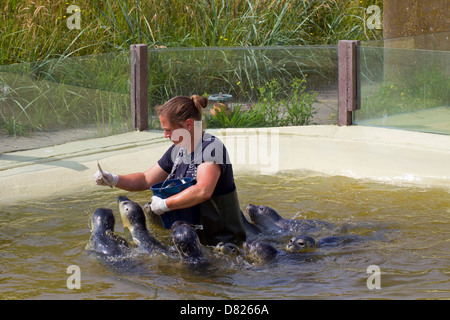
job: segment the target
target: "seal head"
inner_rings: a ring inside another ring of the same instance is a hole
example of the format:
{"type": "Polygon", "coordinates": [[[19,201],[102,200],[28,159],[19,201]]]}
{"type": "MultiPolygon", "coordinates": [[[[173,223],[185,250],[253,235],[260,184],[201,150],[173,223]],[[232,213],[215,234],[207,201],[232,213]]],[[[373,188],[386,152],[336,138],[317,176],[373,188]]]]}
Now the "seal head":
{"type": "Polygon", "coordinates": [[[241,254],[241,251],[238,246],[233,243],[229,243],[221,242],[214,247],[214,252],[220,254],[231,256],[237,256],[241,254]]]}
{"type": "Polygon", "coordinates": [[[249,216],[251,220],[255,223],[258,228],[265,232],[275,232],[280,231],[281,227],[277,224],[284,220],[275,210],[267,206],[262,205],[258,206],[251,204],[249,204],[246,209],[249,216]]]}
{"type": "Polygon", "coordinates": [[[271,245],[263,241],[255,241],[251,242],[246,242],[242,245],[247,258],[254,262],[258,263],[267,262],[274,259],[278,255],[278,250],[271,245]]]}
{"type": "Polygon", "coordinates": [[[194,229],[190,226],[180,221],[176,221],[171,228],[172,232],[171,237],[176,249],[179,254],[180,258],[185,262],[190,265],[197,266],[203,266],[208,264],[208,260],[203,254],[201,249],[201,245],[198,237],[194,229]]]}
{"type": "Polygon", "coordinates": [[[247,207],[247,211],[253,223],[264,233],[273,233],[277,234],[284,233],[288,233],[292,235],[302,234],[306,232],[313,232],[318,230],[327,229],[331,230],[336,228],[336,226],[328,222],[319,220],[295,219],[284,219],[273,209],[267,206],[262,206],[264,205],[256,206],[251,204],[247,207]]]}
{"type": "Polygon", "coordinates": [[[295,253],[304,251],[308,249],[316,247],[317,244],[315,239],[309,236],[305,235],[297,235],[299,236],[292,237],[289,242],[286,246],[286,251],[291,253],[295,253]]]}

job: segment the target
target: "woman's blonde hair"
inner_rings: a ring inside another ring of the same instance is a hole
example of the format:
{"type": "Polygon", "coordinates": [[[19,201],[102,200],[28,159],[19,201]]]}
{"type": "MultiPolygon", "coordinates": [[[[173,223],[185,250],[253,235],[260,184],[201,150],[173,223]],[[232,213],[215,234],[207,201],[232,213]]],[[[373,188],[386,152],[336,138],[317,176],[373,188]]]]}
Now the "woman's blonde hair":
{"type": "Polygon", "coordinates": [[[167,117],[169,121],[175,124],[180,124],[184,123],[188,119],[192,119],[198,121],[202,121],[202,109],[207,107],[208,101],[205,97],[197,95],[193,95],[189,97],[181,96],[177,96],[167,101],[164,105],[158,106],[155,109],[158,116],[163,116],[167,117]]]}

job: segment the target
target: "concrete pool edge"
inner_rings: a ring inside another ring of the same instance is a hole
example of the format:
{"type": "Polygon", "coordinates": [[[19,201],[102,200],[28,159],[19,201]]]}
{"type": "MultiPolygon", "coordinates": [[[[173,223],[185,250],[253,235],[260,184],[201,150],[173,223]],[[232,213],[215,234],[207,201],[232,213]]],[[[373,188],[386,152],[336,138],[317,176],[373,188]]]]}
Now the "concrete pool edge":
{"type": "MultiPolygon", "coordinates": [[[[342,127],[338,126],[305,126],[299,127],[264,128],[260,129],[208,129],[207,131],[221,138],[229,150],[235,173],[251,172],[258,174],[274,174],[285,171],[304,170],[316,172],[327,175],[337,175],[383,182],[450,188],[450,136],[390,129],[359,126],[342,127]]],[[[129,132],[114,136],[78,141],[50,147],[0,154],[0,196],[3,203],[62,196],[76,192],[90,193],[101,187],[95,185],[92,177],[96,170],[97,159],[102,165],[103,169],[119,174],[146,170],[156,162],[170,145],[170,141],[163,138],[161,131],[129,132]]]]}

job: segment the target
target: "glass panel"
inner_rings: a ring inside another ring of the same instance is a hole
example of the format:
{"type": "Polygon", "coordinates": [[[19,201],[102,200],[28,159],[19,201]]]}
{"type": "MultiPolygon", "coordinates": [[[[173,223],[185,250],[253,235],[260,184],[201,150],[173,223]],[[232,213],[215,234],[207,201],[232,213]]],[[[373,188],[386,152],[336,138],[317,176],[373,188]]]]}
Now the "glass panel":
{"type": "Polygon", "coordinates": [[[450,134],[450,51],[436,51],[369,47],[359,47],[361,74],[360,72],[361,109],[355,113],[354,123],[361,125],[377,126],[435,133],[450,134]]]}
{"type": "MultiPolygon", "coordinates": [[[[295,46],[289,47],[159,49],[149,49],[149,106],[151,110],[149,116],[150,128],[159,128],[159,122],[153,111],[154,107],[177,95],[201,94],[210,97],[220,93],[231,95],[233,99],[224,102],[235,117],[231,122],[214,122],[208,109],[205,118],[209,127],[234,127],[324,124],[333,124],[337,122],[338,81],[337,72],[337,46],[295,46]],[[254,115],[256,110],[265,110],[264,117],[254,115]]],[[[123,132],[130,130],[130,64],[129,51],[116,53],[59,59],[30,63],[26,63],[0,67],[0,133],[3,139],[1,152],[25,149],[123,132]]]]}
{"type": "MultiPolygon", "coordinates": [[[[4,66],[0,66],[0,132],[4,148],[15,150],[42,146],[123,132],[131,129],[130,119],[130,90],[129,86],[130,72],[129,51],[117,53],[94,55],[72,58],[65,58],[4,66]],[[63,128],[66,132],[61,135],[63,128]]],[[[0,150],[4,152],[9,150],[0,150]]]]}
{"type": "MultiPolygon", "coordinates": [[[[221,93],[232,96],[232,100],[224,102],[234,117],[231,123],[219,122],[211,122],[211,113],[205,112],[208,127],[223,127],[267,126],[309,124],[325,124],[336,123],[337,115],[337,46],[297,46],[293,47],[215,48],[149,50],[149,93],[150,108],[163,103],[174,96],[198,94],[210,97],[221,93]],[[263,107],[270,110],[263,121],[258,121],[254,118],[242,116],[243,112],[263,107]],[[239,108],[239,115],[233,112],[239,108]]],[[[157,129],[160,125],[153,112],[151,124],[157,129]]],[[[210,101],[212,107],[215,101],[210,101]]]]}

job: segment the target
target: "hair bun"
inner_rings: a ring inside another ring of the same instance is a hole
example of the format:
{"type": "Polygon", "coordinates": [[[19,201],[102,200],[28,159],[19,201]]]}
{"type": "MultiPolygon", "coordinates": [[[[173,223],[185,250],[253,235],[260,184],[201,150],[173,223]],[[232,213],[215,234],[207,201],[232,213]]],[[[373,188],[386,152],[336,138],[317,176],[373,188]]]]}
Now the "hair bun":
{"type": "Polygon", "coordinates": [[[193,102],[196,108],[201,112],[202,107],[203,108],[206,108],[208,103],[208,99],[205,97],[198,95],[193,95],[189,97],[193,102]]]}

